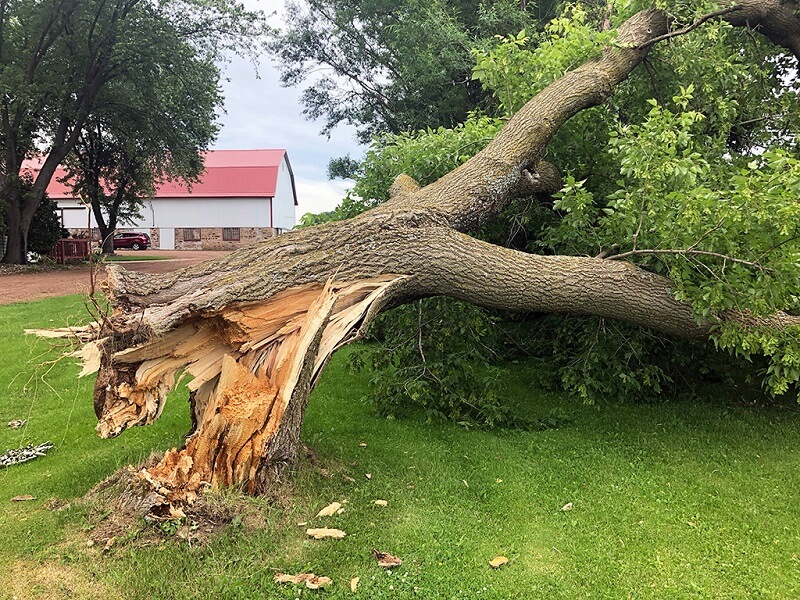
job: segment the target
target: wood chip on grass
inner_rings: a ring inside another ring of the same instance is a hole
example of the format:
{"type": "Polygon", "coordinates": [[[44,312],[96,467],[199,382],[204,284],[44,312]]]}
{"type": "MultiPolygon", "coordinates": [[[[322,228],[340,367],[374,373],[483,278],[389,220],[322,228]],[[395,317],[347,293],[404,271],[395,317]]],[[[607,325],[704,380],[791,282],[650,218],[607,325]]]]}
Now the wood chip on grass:
{"type": "Polygon", "coordinates": [[[343,531],[338,529],[324,528],[311,528],[306,530],[307,535],[311,536],[315,539],[323,539],[327,538],[340,539],[344,538],[347,534],[343,531]]]}
{"type": "Polygon", "coordinates": [[[11,499],[12,502],[20,502],[36,500],[36,497],[31,495],[19,495],[12,498],[11,499]]]}
{"type": "Polygon", "coordinates": [[[338,502],[334,502],[320,510],[316,516],[318,517],[329,517],[335,514],[340,510],[342,505],[338,502]]]}
{"type": "Polygon", "coordinates": [[[394,555],[384,552],[380,552],[373,548],[372,552],[376,560],[379,567],[386,568],[391,568],[402,565],[402,560],[398,557],[394,555]]]}
{"type": "Polygon", "coordinates": [[[281,573],[277,573],[274,577],[274,581],[277,583],[291,583],[296,585],[300,585],[304,584],[308,589],[319,589],[333,583],[329,577],[322,576],[318,576],[313,573],[303,573],[294,575],[290,575],[281,573]]]}

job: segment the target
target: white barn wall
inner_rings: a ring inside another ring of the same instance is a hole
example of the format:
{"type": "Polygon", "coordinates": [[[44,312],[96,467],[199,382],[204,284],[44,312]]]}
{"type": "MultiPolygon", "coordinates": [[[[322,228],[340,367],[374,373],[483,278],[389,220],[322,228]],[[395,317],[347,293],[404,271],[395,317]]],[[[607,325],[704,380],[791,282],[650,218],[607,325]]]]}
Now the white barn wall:
{"type": "Polygon", "coordinates": [[[285,155],[279,167],[276,186],[276,193],[273,204],[273,227],[285,230],[291,229],[296,225],[295,214],[295,208],[293,188],[291,174],[285,155]]]}
{"type": "MultiPolygon", "coordinates": [[[[119,224],[120,228],[229,227],[257,227],[264,228],[273,226],[270,221],[270,198],[167,198],[145,200],[141,212],[142,218],[131,223],[119,224]]],[[[77,200],[62,199],[57,201],[64,219],[64,227],[69,229],[86,228],[88,212],[77,200]]],[[[95,218],[92,218],[92,227],[96,226],[95,218]]]]}
{"type": "Polygon", "coordinates": [[[258,227],[271,227],[270,218],[270,198],[160,198],[145,200],[141,211],[142,219],[127,227],[258,227]]]}
{"type": "MultiPolygon", "coordinates": [[[[72,229],[87,228],[87,223],[89,215],[91,211],[87,210],[78,200],[72,199],[58,199],[57,202],[58,207],[57,214],[63,218],[63,226],[68,229],[72,229]]],[[[92,215],[91,222],[91,226],[96,227],[96,221],[92,215]]]]}
{"type": "MultiPolygon", "coordinates": [[[[141,230],[151,234],[154,248],[184,248],[232,249],[256,242],[293,228],[296,224],[294,179],[289,158],[284,150],[255,150],[251,151],[221,151],[217,154],[209,154],[209,179],[199,182],[192,192],[179,185],[165,185],[157,191],[157,198],[145,199],[140,211],[141,217],[131,222],[118,222],[118,229],[141,230]],[[237,188],[243,197],[206,197],[215,193],[237,193],[237,188]],[[244,171],[238,175],[233,171],[226,171],[227,167],[251,169],[264,167],[262,171],[244,171]],[[264,196],[257,198],[246,196],[250,193],[275,194],[274,198],[264,196]],[[239,228],[235,234],[224,228],[239,228]],[[253,174],[263,179],[249,179],[253,174]],[[200,229],[203,233],[194,232],[189,229],[200,229]]],[[[69,192],[63,185],[54,190],[64,227],[79,235],[88,227],[96,229],[96,223],[91,212],[76,199],[69,197],[69,192]]]]}

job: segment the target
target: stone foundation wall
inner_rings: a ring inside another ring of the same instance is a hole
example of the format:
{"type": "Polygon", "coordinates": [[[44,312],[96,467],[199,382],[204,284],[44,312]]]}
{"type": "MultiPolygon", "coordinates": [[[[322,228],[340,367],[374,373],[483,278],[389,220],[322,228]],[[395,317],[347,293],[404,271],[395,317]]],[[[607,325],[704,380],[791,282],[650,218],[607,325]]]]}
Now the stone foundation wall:
{"type": "MultiPolygon", "coordinates": [[[[184,228],[174,228],[175,250],[234,250],[243,246],[249,245],[277,235],[279,230],[267,227],[263,228],[243,227],[239,229],[240,237],[238,241],[223,240],[223,228],[200,228],[201,233],[199,241],[184,241],[184,228]]],[[[160,228],[117,228],[117,233],[138,231],[149,233],[151,240],[151,248],[160,249],[160,228]]],[[[72,237],[83,238],[87,237],[87,229],[68,229],[72,237]]],[[[95,242],[99,241],[99,230],[95,227],[92,231],[95,242]]]]}
{"type": "Polygon", "coordinates": [[[202,249],[207,250],[234,250],[244,246],[252,244],[277,235],[277,230],[268,227],[264,228],[239,227],[240,240],[236,241],[223,240],[223,228],[200,228],[200,240],[184,241],[184,229],[175,227],[175,248],[182,250],[202,249]]]}
{"type": "MultiPolygon", "coordinates": [[[[66,231],[70,232],[70,237],[78,239],[84,239],[88,237],[87,228],[70,228],[66,231]]],[[[92,227],[91,233],[92,241],[99,243],[100,241],[100,230],[96,227],[92,227]]],[[[116,233],[141,231],[142,232],[148,230],[129,228],[117,228],[116,233]]],[[[152,229],[147,232],[153,237],[152,231],[157,231],[152,229]]]]}
{"type": "Polygon", "coordinates": [[[160,248],[160,237],[159,232],[161,231],[157,228],[150,228],[148,232],[150,236],[151,240],[151,248],[157,249],[160,248]]]}

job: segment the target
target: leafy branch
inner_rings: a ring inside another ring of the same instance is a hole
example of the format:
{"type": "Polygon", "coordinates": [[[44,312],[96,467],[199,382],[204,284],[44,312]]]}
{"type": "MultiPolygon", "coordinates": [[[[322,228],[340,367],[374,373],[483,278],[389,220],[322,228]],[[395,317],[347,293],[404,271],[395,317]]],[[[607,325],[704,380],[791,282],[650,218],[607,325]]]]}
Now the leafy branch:
{"type": "Polygon", "coordinates": [[[640,45],[639,48],[644,49],[648,48],[659,42],[676,37],[684,35],[698,28],[708,21],[731,13],[742,9],[738,6],[731,6],[704,15],[688,26],[679,30],[672,31],[663,35],[655,37],[640,45]]]}
{"type": "Polygon", "coordinates": [[[693,249],[638,249],[606,257],[610,260],[620,260],[631,256],[644,255],[653,255],[668,254],[686,256],[707,256],[724,259],[723,260],[756,268],[763,271],[767,269],[757,262],[744,260],[720,253],[693,249]]]}

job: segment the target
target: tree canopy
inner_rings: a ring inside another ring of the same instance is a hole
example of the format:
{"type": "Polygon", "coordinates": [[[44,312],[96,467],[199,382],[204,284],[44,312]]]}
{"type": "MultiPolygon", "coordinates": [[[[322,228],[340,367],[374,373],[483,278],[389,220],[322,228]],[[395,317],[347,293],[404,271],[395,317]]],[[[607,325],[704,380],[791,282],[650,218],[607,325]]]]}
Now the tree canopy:
{"type": "Polygon", "coordinates": [[[487,3],[471,0],[404,0],[400,2],[382,0],[321,2],[314,0],[302,3],[291,1],[287,3],[287,26],[273,41],[272,48],[279,58],[283,82],[287,85],[306,85],[302,98],[305,113],[309,118],[323,120],[323,133],[342,123],[356,125],[361,142],[369,142],[372,135],[384,132],[398,133],[430,127],[455,126],[477,107],[490,105],[489,98],[470,75],[473,61],[469,50],[491,39],[493,35],[514,32],[535,22],[536,15],[549,13],[549,3],[542,3],[542,9],[529,9],[515,0],[503,0],[487,3]]]}
{"type": "Polygon", "coordinates": [[[90,202],[100,232],[104,253],[113,253],[113,234],[116,226],[137,217],[145,198],[152,197],[155,184],[167,178],[181,178],[190,182],[197,179],[203,168],[202,152],[213,141],[218,130],[216,110],[223,103],[218,90],[219,69],[213,62],[200,56],[195,49],[176,38],[167,38],[153,46],[152,55],[125,79],[110,82],[98,96],[96,107],[88,117],[75,146],[65,161],[69,181],[73,182],[74,193],[90,202]],[[168,61],[169,69],[157,68],[168,61]]]}
{"type": "Polygon", "coordinates": [[[227,51],[246,52],[254,47],[265,27],[260,14],[247,11],[233,0],[167,0],[160,2],[148,0],[117,0],[109,1],[47,0],[43,2],[12,1],[3,3],[0,12],[0,85],[5,92],[0,102],[3,132],[1,144],[4,159],[0,165],[0,188],[8,236],[4,262],[25,262],[25,242],[32,217],[56,168],[75,145],[90,116],[98,110],[98,98],[105,93],[107,104],[112,91],[125,89],[127,85],[138,84],[146,90],[183,60],[193,56],[202,63],[211,63],[227,51]],[[23,161],[36,155],[42,159],[42,165],[33,183],[31,194],[22,196],[19,185],[23,161]]]}

